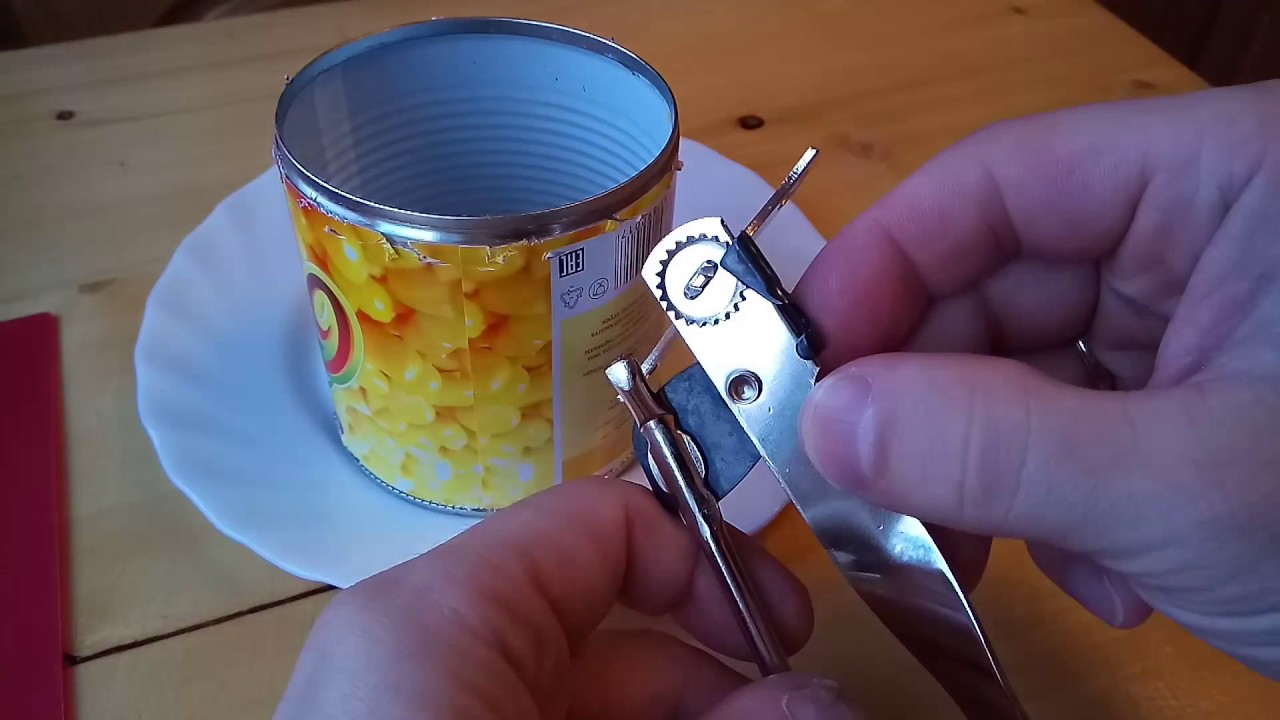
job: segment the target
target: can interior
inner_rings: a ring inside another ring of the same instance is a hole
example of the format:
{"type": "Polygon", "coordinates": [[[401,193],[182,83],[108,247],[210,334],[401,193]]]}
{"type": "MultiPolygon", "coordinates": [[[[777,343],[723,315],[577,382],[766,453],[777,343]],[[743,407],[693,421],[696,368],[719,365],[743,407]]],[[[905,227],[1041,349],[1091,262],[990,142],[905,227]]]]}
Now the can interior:
{"type": "Polygon", "coordinates": [[[437,216],[480,217],[529,213],[572,205],[617,187],[649,165],[665,148],[674,124],[673,104],[650,81],[609,58],[573,45],[537,37],[497,34],[456,34],[411,38],[367,49],[319,73],[296,93],[279,126],[281,144],[305,171],[337,190],[385,207],[437,216]]]}

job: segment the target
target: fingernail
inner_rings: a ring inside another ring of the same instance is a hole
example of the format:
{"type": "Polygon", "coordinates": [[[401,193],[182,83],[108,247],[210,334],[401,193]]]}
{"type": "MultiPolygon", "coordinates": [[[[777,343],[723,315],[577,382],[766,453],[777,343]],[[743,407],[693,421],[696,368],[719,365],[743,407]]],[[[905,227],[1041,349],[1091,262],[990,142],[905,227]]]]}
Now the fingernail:
{"type": "Polygon", "coordinates": [[[791,720],[852,720],[856,717],[840,698],[838,685],[830,680],[817,678],[808,686],[790,692],[784,696],[782,703],[786,716],[791,720]]]}
{"type": "Polygon", "coordinates": [[[810,395],[802,412],[800,429],[802,442],[811,460],[828,481],[840,487],[855,490],[867,481],[866,468],[858,448],[863,444],[858,439],[870,404],[872,388],[867,376],[852,370],[835,372],[817,385],[810,395]]]}
{"type": "Polygon", "coordinates": [[[1124,604],[1109,574],[1104,570],[1102,573],[1102,583],[1105,589],[1106,601],[1106,605],[1109,610],[1109,617],[1103,619],[1114,627],[1119,627],[1123,626],[1125,619],[1124,604]]]}

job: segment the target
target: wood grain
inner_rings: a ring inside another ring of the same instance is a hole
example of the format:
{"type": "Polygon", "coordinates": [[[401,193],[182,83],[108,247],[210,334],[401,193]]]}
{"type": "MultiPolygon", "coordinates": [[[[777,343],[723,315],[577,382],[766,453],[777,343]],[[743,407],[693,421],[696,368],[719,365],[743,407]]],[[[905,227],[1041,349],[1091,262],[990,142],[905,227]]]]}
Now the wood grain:
{"type": "Polygon", "coordinates": [[[320,595],[195,632],[81,665],[75,669],[79,720],[190,719],[269,718],[286,685],[296,657],[315,618],[329,602],[329,595],[320,595]]]}
{"type": "MultiPolygon", "coordinates": [[[[80,657],[296,594],[314,586],[277,570],[214,529],[164,476],[137,418],[132,351],[143,304],[160,268],[154,263],[121,278],[72,286],[0,303],[0,319],[46,310],[60,315],[63,359],[70,496],[69,505],[73,632],[72,653],[80,657]]],[[[6,234],[3,256],[13,257],[8,243],[23,237],[6,234]]],[[[98,254],[87,248],[79,253],[86,258],[98,254]]]]}
{"type": "MultiPolygon", "coordinates": [[[[1271,719],[1280,696],[1280,685],[1246,671],[1161,618],[1135,631],[1113,631],[1086,614],[1035,573],[1021,545],[998,542],[991,569],[976,598],[1013,679],[1036,720],[1189,720],[1210,717],[1256,720],[1271,719]]],[[[76,686],[83,720],[123,720],[127,718],[183,718],[189,720],[269,717],[283,690],[311,623],[333,595],[325,594],[92,662],[76,668],[76,686]]],[[[815,594],[818,634],[793,662],[797,669],[825,674],[840,682],[847,698],[875,720],[961,720],[950,700],[839,580],[814,545],[792,563],[815,594]]],[[[689,639],[666,621],[618,609],[605,627],[661,629],[689,639]]],[[[805,545],[791,514],[779,525],[787,544],[805,545]]]]}
{"type": "MultiPolygon", "coordinates": [[[[614,37],[656,63],[678,92],[685,132],[771,178],[783,173],[803,146],[814,142],[827,150],[798,200],[820,231],[830,235],[930,156],[985,123],[1080,103],[1200,88],[1194,76],[1088,0],[936,0],[932,2],[740,0],[609,2],[590,0],[391,0],[322,6],[2,54],[0,66],[0,318],[49,309],[63,317],[68,413],[76,654],[109,653],[78,668],[82,713],[98,717],[266,716],[321,600],[296,603],[111,655],[111,649],[294,595],[312,586],[273,569],[214,530],[164,478],[136,418],[131,352],[147,292],[178,242],[220,199],[268,166],[272,107],[284,77],[321,50],[360,33],[433,15],[512,14],[561,21],[614,37]],[[747,113],[764,118],[763,128],[743,131],[736,120],[747,113]]],[[[1051,717],[1191,717],[1208,707],[1230,717],[1254,717],[1277,700],[1275,689],[1162,623],[1129,635],[1103,631],[1014,559],[999,562],[980,602],[1033,707],[1051,717]]],[[[804,657],[811,667],[836,674],[888,717],[907,717],[898,701],[932,703],[922,674],[824,571],[825,561],[793,514],[767,531],[767,544],[807,577],[820,597],[821,635],[804,657]]]]}

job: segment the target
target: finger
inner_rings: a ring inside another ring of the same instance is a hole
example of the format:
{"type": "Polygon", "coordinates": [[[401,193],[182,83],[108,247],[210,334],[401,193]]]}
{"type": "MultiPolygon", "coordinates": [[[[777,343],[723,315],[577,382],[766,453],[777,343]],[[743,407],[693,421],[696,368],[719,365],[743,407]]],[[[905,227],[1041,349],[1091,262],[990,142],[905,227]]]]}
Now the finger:
{"type": "Polygon", "coordinates": [[[976,353],[1002,355],[1032,352],[1059,345],[1083,336],[1089,327],[1098,290],[1098,270],[1095,263],[1051,263],[1036,259],[1023,258],[1012,261],[972,288],[934,301],[903,349],[907,351],[976,353]]]}
{"type": "MultiPolygon", "coordinates": [[[[554,687],[573,653],[619,600],[645,613],[704,618],[708,629],[695,634],[714,651],[743,656],[745,648],[738,632],[727,633],[729,604],[698,588],[708,582],[709,567],[701,562],[701,551],[693,535],[662,510],[649,492],[628,482],[593,478],[559,485],[499,512],[453,540],[420,557],[355,586],[355,602],[371,603],[375,612],[401,620],[398,633],[416,633],[415,642],[430,644],[433,638],[461,638],[499,653],[534,693],[554,687]]],[[[744,552],[748,572],[754,577],[780,637],[788,647],[801,647],[812,629],[812,608],[805,587],[766,553],[744,552]]]]}
{"type": "Polygon", "coordinates": [[[840,697],[839,687],[832,680],[800,673],[785,673],[769,677],[744,687],[728,697],[703,716],[705,720],[854,720],[858,717],[840,697]]]}
{"type": "Polygon", "coordinates": [[[1099,565],[1087,557],[1046,544],[1033,542],[1026,545],[1033,560],[1042,572],[1068,595],[1101,620],[1116,628],[1132,628],[1142,624],[1152,613],[1152,609],[1133,588],[1128,579],[1099,565]]]}
{"type": "Polygon", "coordinates": [[[1015,355],[1010,358],[1026,365],[1059,382],[1079,387],[1089,387],[1090,380],[1084,360],[1078,348],[1074,344],[1060,347],[1015,355]]]}
{"type": "MultiPolygon", "coordinates": [[[[978,585],[985,571],[990,556],[991,538],[928,523],[928,530],[961,586],[967,592],[972,592],[978,585]]],[[[1019,355],[1015,359],[1058,380],[1084,386],[1085,373],[1077,350],[1073,346],[1019,355]]],[[[925,337],[922,350],[936,352],[948,350],[963,350],[971,352],[990,351],[984,346],[985,338],[975,342],[942,333],[930,333],[928,323],[916,337],[925,337]]],[[[945,317],[951,323],[939,323],[936,328],[944,332],[948,324],[953,328],[960,323],[953,322],[957,317],[945,317]]],[[[982,332],[986,332],[985,324],[975,324],[982,332]]],[[[935,311],[930,314],[935,318],[940,315],[935,311]]]]}
{"type": "MultiPolygon", "coordinates": [[[[861,356],[901,349],[933,302],[971,289],[1015,257],[1056,263],[1103,263],[1108,312],[1161,329],[1171,315],[1202,250],[1216,231],[1224,212],[1249,183],[1249,168],[1232,165],[1231,158],[1256,156],[1254,131],[1237,120],[1248,103],[1256,103],[1257,88],[1232,88],[1186,97],[1163,98],[1086,107],[1006,122],[983,131],[940,154],[852,223],[820,253],[797,287],[796,295],[829,343],[821,364],[831,368],[861,356]]],[[[1050,324],[1093,313],[1097,295],[1056,307],[1050,324]]],[[[1118,335],[1104,328],[1100,334],[1109,340],[1118,335]]]]}
{"type": "Polygon", "coordinates": [[[1186,435],[1185,409],[1176,390],[1165,393],[1098,392],[1066,386],[1011,360],[978,356],[927,354],[905,354],[868,357],[837,370],[819,384],[809,398],[801,424],[806,448],[825,477],[875,503],[939,524],[978,534],[1038,539],[1081,553],[1101,547],[1116,527],[1133,534],[1135,513],[1178,512],[1169,502],[1177,483],[1189,481],[1173,456],[1154,457],[1144,449],[1186,435]]]}
{"type": "MultiPolygon", "coordinates": [[[[934,302],[902,350],[908,352],[940,352],[1001,355],[1024,362],[1056,379],[1079,386],[1088,385],[1083,361],[1074,341],[1085,337],[1091,316],[1087,299],[1097,295],[1097,272],[1093,264],[1052,264],[1025,259],[1009,263],[978,287],[934,302]]],[[[1140,386],[1150,374],[1159,340],[1157,336],[1126,349],[1139,364],[1126,360],[1120,364],[1133,377],[1120,377],[1122,387],[1140,386]]],[[[1110,361],[1127,351],[1112,341],[1107,348],[1110,361]]]]}
{"type": "MultiPolygon", "coordinates": [[[[735,613],[724,611],[730,603],[719,574],[702,554],[684,603],[671,612],[671,617],[697,641],[725,655],[741,660],[754,659],[753,650],[741,631],[735,613]]],[[[729,531],[735,548],[750,571],[753,584],[757,586],[764,612],[772,619],[774,627],[780,629],[778,638],[788,656],[800,650],[813,630],[812,606],[806,603],[798,606],[793,602],[793,574],[757,545],[750,537],[730,526],[729,531]]]]}
{"type": "Polygon", "coordinates": [[[615,720],[649,720],[653,718],[691,719],[700,717],[717,703],[748,683],[747,679],[709,654],[664,633],[646,630],[602,631],[592,636],[575,659],[569,676],[568,711],[566,717],[572,720],[607,718],[615,720]]]}

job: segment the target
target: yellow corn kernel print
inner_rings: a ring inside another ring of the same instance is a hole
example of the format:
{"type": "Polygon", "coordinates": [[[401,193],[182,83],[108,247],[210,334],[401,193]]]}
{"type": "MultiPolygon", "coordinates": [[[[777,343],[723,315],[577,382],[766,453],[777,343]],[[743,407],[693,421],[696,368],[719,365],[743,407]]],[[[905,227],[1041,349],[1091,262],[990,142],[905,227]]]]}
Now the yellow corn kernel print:
{"type": "Polygon", "coordinates": [[[363,341],[362,363],[353,385],[333,390],[347,448],[379,479],[416,498],[457,508],[492,509],[503,507],[551,485],[555,481],[551,357],[551,307],[548,251],[609,230],[607,222],[539,246],[517,245],[496,248],[435,245],[393,246],[376,232],[334,220],[307,203],[290,187],[290,210],[302,254],[331,278],[357,317],[363,341]]]}

